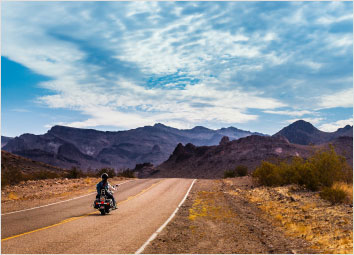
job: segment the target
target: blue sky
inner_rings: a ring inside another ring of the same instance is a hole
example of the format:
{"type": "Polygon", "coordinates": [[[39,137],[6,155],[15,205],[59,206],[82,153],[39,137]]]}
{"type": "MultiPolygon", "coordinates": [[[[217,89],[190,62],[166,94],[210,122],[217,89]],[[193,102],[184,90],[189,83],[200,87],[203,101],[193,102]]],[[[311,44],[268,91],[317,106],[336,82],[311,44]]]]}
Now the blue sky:
{"type": "Polygon", "coordinates": [[[323,131],[333,131],[353,122],[353,2],[2,2],[1,110],[2,135],[15,136],[25,133],[43,134],[55,124],[104,130],[125,130],[159,122],[176,128],[191,128],[200,124],[213,129],[234,126],[242,129],[272,134],[298,119],[305,119],[323,131]]]}

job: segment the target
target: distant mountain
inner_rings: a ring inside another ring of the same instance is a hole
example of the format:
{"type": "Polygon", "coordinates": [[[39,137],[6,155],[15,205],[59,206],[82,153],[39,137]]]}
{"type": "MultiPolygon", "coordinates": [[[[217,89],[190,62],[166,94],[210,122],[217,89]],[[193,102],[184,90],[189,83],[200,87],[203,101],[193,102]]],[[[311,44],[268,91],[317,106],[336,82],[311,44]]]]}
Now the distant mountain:
{"type": "Polygon", "coordinates": [[[280,135],[286,137],[291,143],[304,145],[315,144],[320,144],[328,142],[337,138],[341,136],[349,136],[353,137],[353,126],[348,125],[343,128],[339,128],[336,132],[325,132],[321,131],[316,128],[310,123],[303,120],[300,120],[295,122],[284,128],[274,135],[275,136],[280,135]]]}
{"type": "Polygon", "coordinates": [[[28,158],[36,160],[60,167],[67,168],[74,166],[80,167],[82,169],[108,167],[117,168],[133,168],[138,163],[150,162],[156,165],[161,163],[169,157],[178,143],[186,144],[191,143],[199,146],[206,145],[216,145],[225,134],[232,140],[255,134],[251,132],[242,130],[232,127],[213,130],[200,126],[190,129],[179,130],[159,123],[152,126],[147,126],[125,131],[111,132],[107,132],[90,129],[81,129],[62,126],[54,126],[45,134],[41,135],[25,134],[8,141],[3,149],[9,152],[28,158]]]}
{"type": "Polygon", "coordinates": [[[1,148],[5,146],[8,142],[9,141],[13,139],[12,137],[1,136],[1,148]]]}
{"type": "MultiPolygon", "coordinates": [[[[224,137],[217,146],[196,146],[192,144],[183,145],[179,143],[168,160],[155,168],[148,171],[152,177],[169,177],[192,178],[222,178],[225,170],[230,170],[239,165],[246,165],[251,172],[264,160],[276,161],[279,159],[289,159],[295,156],[300,156],[307,159],[316,150],[320,148],[328,147],[328,143],[315,146],[292,144],[284,137],[280,135],[270,137],[253,135],[233,141],[228,141],[228,138],[224,137]]],[[[341,155],[345,156],[349,165],[353,165],[353,145],[352,138],[347,136],[342,136],[330,142],[334,145],[335,150],[341,155]]],[[[146,173],[143,177],[147,177],[146,173]]]]}

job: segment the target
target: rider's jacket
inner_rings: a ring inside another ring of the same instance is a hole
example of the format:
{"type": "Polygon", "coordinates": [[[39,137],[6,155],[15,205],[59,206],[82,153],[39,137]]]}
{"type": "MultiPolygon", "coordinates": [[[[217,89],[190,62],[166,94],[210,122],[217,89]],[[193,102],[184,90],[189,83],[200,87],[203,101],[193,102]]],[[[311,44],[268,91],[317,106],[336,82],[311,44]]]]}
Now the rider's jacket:
{"type": "Polygon", "coordinates": [[[99,182],[96,186],[97,193],[99,194],[101,193],[101,189],[105,189],[106,192],[111,193],[112,193],[111,191],[112,189],[115,190],[114,187],[111,186],[108,182],[109,181],[103,182],[105,181],[100,181],[102,182],[99,182]]]}

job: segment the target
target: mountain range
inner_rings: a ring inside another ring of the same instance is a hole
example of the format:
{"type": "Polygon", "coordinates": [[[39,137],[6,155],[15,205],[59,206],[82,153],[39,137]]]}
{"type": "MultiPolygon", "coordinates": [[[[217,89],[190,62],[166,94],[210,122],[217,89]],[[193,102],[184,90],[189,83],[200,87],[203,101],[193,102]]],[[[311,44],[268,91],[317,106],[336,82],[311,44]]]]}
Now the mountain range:
{"type": "MultiPolygon", "coordinates": [[[[118,169],[129,168],[134,168],[136,164],[147,162],[157,165],[163,163],[160,168],[163,169],[171,163],[165,160],[173,158],[180,151],[191,152],[212,158],[215,153],[215,162],[220,162],[227,167],[233,164],[247,161],[251,167],[262,159],[269,156],[280,157],[288,157],[297,152],[306,156],[310,152],[306,145],[316,145],[329,143],[334,141],[338,144],[352,144],[353,131],[352,125],[341,128],[334,132],[324,132],[317,129],[309,122],[299,120],[284,128],[272,136],[268,136],[260,133],[246,131],[232,127],[214,130],[199,126],[189,129],[180,129],[169,127],[159,123],[152,126],[146,126],[130,130],[113,132],[109,131],[100,131],[92,129],[82,129],[63,126],[54,126],[46,133],[42,135],[24,134],[16,138],[2,137],[2,149],[11,153],[59,167],[68,168],[75,166],[85,170],[106,167],[118,169]],[[231,155],[218,158],[219,151],[231,155]],[[274,152],[274,148],[282,148],[282,153],[274,152]],[[347,137],[347,139],[337,139],[341,137],[347,137]]],[[[206,164],[211,167],[216,165],[209,161],[195,158],[193,164],[206,164]]],[[[170,169],[183,167],[179,165],[170,169]]]]}
{"type": "Polygon", "coordinates": [[[328,142],[337,138],[341,136],[348,136],[353,137],[353,126],[348,125],[343,128],[339,128],[336,132],[325,132],[321,131],[316,128],[310,123],[303,120],[299,120],[284,128],[274,135],[280,135],[286,137],[291,143],[304,145],[315,144],[320,144],[328,142]]]}
{"type": "Polygon", "coordinates": [[[263,135],[242,130],[232,127],[214,130],[199,126],[189,129],[179,129],[166,126],[159,123],[152,126],[146,126],[125,131],[111,132],[100,131],[92,129],[82,129],[63,126],[54,126],[46,133],[42,135],[25,134],[14,138],[2,137],[3,150],[28,158],[63,168],[68,168],[76,166],[82,169],[109,167],[117,169],[128,168],[132,168],[139,163],[150,162],[156,165],[161,163],[169,157],[178,143],[186,144],[192,143],[198,146],[213,145],[217,144],[223,136],[227,136],[233,140],[254,134],[263,135]]]}

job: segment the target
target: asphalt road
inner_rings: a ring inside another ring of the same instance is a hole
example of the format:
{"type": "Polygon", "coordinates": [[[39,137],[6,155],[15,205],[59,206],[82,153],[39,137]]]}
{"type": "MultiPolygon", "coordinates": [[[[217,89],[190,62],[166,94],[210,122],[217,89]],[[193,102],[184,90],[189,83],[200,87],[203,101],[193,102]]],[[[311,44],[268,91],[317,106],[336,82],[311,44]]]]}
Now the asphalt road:
{"type": "Polygon", "coordinates": [[[79,253],[84,254],[90,253],[101,254],[133,253],[142,246],[145,242],[166,220],[176,208],[185,195],[193,180],[189,179],[144,179],[123,184],[115,194],[119,209],[103,216],[91,206],[96,195],[85,197],[37,209],[12,214],[2,215],[1,224],[1,252],[19,254],[28,253],[67,254],[79,253]]]}

